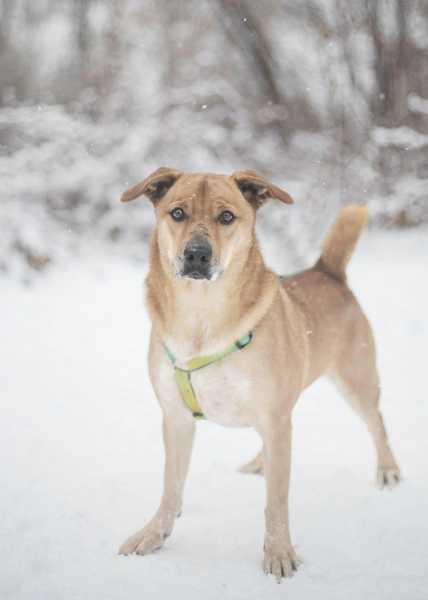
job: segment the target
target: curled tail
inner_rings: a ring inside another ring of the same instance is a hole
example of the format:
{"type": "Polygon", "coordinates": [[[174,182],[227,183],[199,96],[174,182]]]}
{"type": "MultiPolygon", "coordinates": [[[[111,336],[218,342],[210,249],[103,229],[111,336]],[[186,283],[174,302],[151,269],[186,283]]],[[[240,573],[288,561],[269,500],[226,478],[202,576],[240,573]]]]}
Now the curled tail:
{"type": "Polygon", "coordinates": [[[347,205],[340,211],[332,225],[322,245],[322,254],[314,267],[325,270],[338,279],[342,281],[346,281],[346,275],[345,270],[368,218],[369,210],[367,204],[363,205],[347,205]]]}

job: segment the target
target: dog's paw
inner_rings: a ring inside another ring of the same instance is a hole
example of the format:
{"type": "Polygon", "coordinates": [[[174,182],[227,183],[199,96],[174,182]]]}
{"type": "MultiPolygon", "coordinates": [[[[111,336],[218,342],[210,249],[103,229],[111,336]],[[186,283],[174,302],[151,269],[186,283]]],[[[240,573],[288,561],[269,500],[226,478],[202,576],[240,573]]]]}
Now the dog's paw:
{"type": "Polygon", "coordinates": [[[265,550],[263,565],[263,569],[265,573],[274,575],[280,584],[282,577],[292,577],[294,572],[300,564],[300,562],[292,546],[288,548],[278,552],[267,550],[265,550]]]}
{"type": "Polygon", "coordinates": [[[156,550],[161,548],[165,540],[170,535],[168,533],[157,530],[151,530],[146,527],[127,539],[122,545],[119,550],[118,554],[128,555],[134,553],[141,555],[152,553],[156,550]]]}
{"type": "Polygon", "coordinates": [[[119,549],[118,553],[125,555],[135,553],[141,555],[148,554],[162,547],[165,541],[170,535],[172,531],[175,516],[175,511],[166,511],[164,512],[158,512],[152,520],[142,529],[125,541],[119,549]]]}
{"type": "Polygon", "coordinates": [[[243,473],[256,474],[264,474],[263,460],[262,453],[259,453],[254,459],[240,468],[239,471],[243,473]]]}
{"type": "Polygon", "coordinates": [[[377,473],[377,482],[380,488],[386,487],[391,489],[397,485],[401,479],[400,471],[398,467],[394,466],[395,467],[379,467],[377,473]]]}

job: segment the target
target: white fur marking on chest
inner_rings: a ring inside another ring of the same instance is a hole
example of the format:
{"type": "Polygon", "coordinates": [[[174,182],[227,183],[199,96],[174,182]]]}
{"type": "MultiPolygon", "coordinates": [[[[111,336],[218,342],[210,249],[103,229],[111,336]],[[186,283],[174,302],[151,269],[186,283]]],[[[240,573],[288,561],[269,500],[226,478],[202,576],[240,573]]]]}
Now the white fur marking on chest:
{"type": "Polygon", "coordinates": [[[252,386],[248,377],[238,373],[232,361],[226,357],[214,363],[191,373],[191,381],[197,399],[206,417],[226,426],[237,427],[249,426],[249,409],[252,386]]]}

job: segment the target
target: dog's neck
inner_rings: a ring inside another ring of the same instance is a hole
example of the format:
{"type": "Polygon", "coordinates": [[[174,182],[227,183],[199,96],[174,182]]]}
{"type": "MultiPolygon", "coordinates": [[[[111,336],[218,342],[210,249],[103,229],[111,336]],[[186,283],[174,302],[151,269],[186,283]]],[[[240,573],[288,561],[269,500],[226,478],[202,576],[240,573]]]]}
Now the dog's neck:
{"type": "Polygon", "coordinates": [[[228,267],[220,279],[214,282],[196,281],[174,277],[170,268],[164,268],[160,256],[156,238],[151,243],[151,269],[146,281],[146,301],[153,326],[162,340],[172,351],[179,360],[187,360],[192,357],[206,355],[220,351],[253,329],[268,310],[280,288],[277,276],[265,266],[256,238],[251,246],[248,255],[241,258],[228,267]]]}

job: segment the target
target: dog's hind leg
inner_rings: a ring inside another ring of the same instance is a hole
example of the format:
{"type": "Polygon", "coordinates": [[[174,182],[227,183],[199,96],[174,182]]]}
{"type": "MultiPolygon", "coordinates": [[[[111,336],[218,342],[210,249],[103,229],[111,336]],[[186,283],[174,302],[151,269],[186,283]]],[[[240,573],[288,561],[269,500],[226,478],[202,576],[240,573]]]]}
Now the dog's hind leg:
{"type": "Polygon", "coordinates": [[[262,450],[255,458],[241,467],[240,467],[239,471],[243,473],[256,474],[264,474],[263,455],[262,450]]]}
{"type": "Polygon", "coordinates": [[[376,367],[375,348],[372,333],[367,320],[363,316],[363,321],[359,323],[357,331],[353,331],[352,342],[347,344],[345,351],[341,353],[333,370],[328,374],[349,404],[354,410],[365,422],[372,436],[377,452],[377,481],[380,487],[394,487],[400,479],[400,471],[391,450],[382,417],[378,407],[380,392],[379,382],[376,367]]]}

